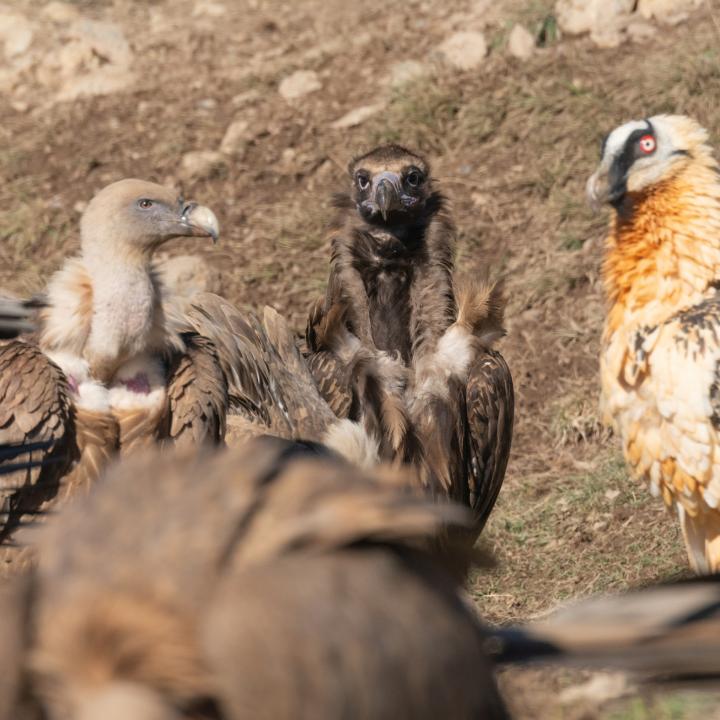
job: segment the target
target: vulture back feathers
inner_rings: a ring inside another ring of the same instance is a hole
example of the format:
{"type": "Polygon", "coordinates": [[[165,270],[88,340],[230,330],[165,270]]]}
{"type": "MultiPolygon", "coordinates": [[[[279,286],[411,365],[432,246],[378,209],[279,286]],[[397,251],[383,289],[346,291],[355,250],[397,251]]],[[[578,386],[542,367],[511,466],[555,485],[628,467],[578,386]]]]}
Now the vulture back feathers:
{"type": "Polygon", "coordinates": [[[434,502],[414,492],[387,470],[368,477],[320,446],[267,439],[217,456],[149,455],[124,460],[85,498],[79,498],[41,529],[42,564],[27,578],[27,590],[19,593],[27,621],[14,600],[0,617],[3,637],[16,638],[2,649],[0,677],[52,716],[62,708],[70,717],[99,720],[112,708],[132,709],[134,720],[157,718],[367,718],[507,718],[483,652],[483,634],[453,579],[426,547],[440,526],[462,526],[469,520],[463,508],[434,502]],[[148,503],[147,483],[155,490],[148,503]]]}

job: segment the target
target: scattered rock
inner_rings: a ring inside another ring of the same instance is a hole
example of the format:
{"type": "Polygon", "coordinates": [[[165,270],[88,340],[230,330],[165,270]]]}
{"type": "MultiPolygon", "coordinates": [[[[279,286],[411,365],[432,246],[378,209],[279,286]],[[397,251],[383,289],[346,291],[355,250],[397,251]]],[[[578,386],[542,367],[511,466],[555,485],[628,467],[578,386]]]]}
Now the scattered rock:
{"type": "Polygon", "coordinates": [[[428,66],[420,62],[413,60],[408,60],[395,63],[391,66],[389,75],[385,78],[384,83],[395,89],[401,88],[415,81],[428,75],[430,71],[428,66]]]}
{"type": "Polygon", "coordinates": [[[478,67],[484,60],[487,54],[487,45],[483,34],[475,31],[456,32],[446,39],[439,47],[439,51],[447,63],[459,70],[466,71],[478,67]]]}
{"type": "Polygon", "coordinates": [[[164,284],[177,294],[186,297],[190,297],[196,293],[203,292],[222,293],[222,287],[221,272],[213,267],[202,257],[193,255],[182,255],[175,257],[162,256],[155,264],[164,284]]]}
{"type": "Polygon", "coordinates": [[[580,34],[588,32],[600,36],[608,34],[609,29],[616,29],[633,11],[635,0],[557,0],[555,12],[560,29],[570,34],[580,34]]]}
{"type": "Polygon", "coordinates": [[[19,13],[11,12],[6,12],[0,9],[0,39],[4,45],[4,55],[9,60],[17,57],[25,53],[29,48],[32,42],[34,34],[32,23],[24,16],[19,13]]]}
{"type": "Polygon", "coordinates": [[[513,28],[508,39],[508,50],[511,55],[522,60],[526,60],[531,57],[535,49],[535,39],[529,31],[521,24],[516,24],[513,28]]]}
{"type": "Polygon", "coordinates": [[[252,89],[236,95],[230,100],[233,107],[238,108],[252,105],[258,102],[262,97],[261,93],[256,89],[252,89]]]}
{"type": "Polygon", "coordinates": [[[64,79],[57,95],[58,100],[68,100],[83,96],[110,94],[126,88],[134,81],[134,76],[130,70],[133,57],[130,47],[120,27],[114,23],[81,19],[72,24],[68,30],[69,40],[56,55],[48,54],[45,59],[43,71],[39,71],[39,77],[49,78],[56,72],[64,79]]]}
{"type": "Polygon", "coordinates": [[[643,42],[654,36],[658,30],[649,23],[638,20],[635,20],[628,25],[626,29],[627,34],[630,39],[637,42],[643,42]]]}
{"type": "Polygon", "coordinates": [[[279,92],[282,97],[287,100],[293,100],[301,97],[318,90],[322,87],[321,83],[316,72],[305,70],[298,70],[282,80],[279,86],[279,92]]]}
{"type": "Polygon", "coordinates": [[[637,11],[644,19],[654,19],[660,22],[668,24],[676,24],[686,19],[691,11],[698,9],[702,4],[704,0],[639,0],[637,6],[637,11]]]}
{"type": "Polygon", "coordinates": [[[87,19],[80,19],[69,28],[69,35],[88,45],[101,61],[120,67],[128,67],[132,59],[132,52],[121,28],[117,23],[96,21],[87,19]]]}
{"type": "Polygon", "coordinates": [[[605,49],[610,49],[619,47],[622,43],[624,39],[621,27],[608,27],[590,34],[591,39],[597,47],[605,49]]]}
{"type": "Polygon", "coordinates": [[[202,17],[202,16],[215,18],[220,17],[226,14],[226,8],[223,4],[215,2],[211,0],[199,0],[195,5],[192,13],[193,17],[202,17]]]}
{"type": "Polygon", "coordinates": [[[340,129],[354,127],[359,125],[366,120],[384,109],[385,103],[377,103],[379,104],[368,105],[359,107],[349,112],[331,124],[332,129],[340,129]]]}
{"type": "Polygon", "coordinates": [[[218,106],[218,102],[213,98],[205,98],[198,101],[197,104],[198,109],[207,112],[215,110],[218,106]]]}
{"type": "Polygon", "coordinates": [[[248,132],[250,125],[248,121],[243,119],[239,119],[232,122],[228,127],[221,142],[220,148],[220,152],[231,155],[241,152],[252,138],[250,133],[248,132]]]}
{"type": "Polygon", "coordinates": [[[565,705],[574,705],[581,701],[589,701],[596,704],[602,703],[621,698],[633,691],[633,686],[629,683],[626,675],[621,673],[597,673],[585,682],[562,690],[559,697],[561,703],[565,705]]]}
{"type": "Polygon", "coordinates": [[[208,150],[201,150],[189,152],[182,156],[180,174],[183,179],[188,180],[195,180],[208,178],[221,173],[227,168],[227,161],[225,156],[220,152],[208,150]]]}
{"type": "Polygon", "coordinates": [[[70,23],[79,18],[80,14],[77,8],[69,3],[56,0],[49,3],[42,8],[42,13],[45,17],[53,22],[60,24],[65,24],[70,23]]]}

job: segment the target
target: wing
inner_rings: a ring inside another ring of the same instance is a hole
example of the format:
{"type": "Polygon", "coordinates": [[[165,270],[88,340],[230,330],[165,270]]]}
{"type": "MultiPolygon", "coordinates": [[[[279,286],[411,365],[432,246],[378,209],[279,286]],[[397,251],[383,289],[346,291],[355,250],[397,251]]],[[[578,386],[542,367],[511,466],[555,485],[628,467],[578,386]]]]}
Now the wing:
{"type": "Polygon", "coordinates": [[[219,445],[224,441],[227,409],[229,402],[228,384],[214,345],[210,340],[196,334],[186,334],[184,338],[186,351],[176,356],[170,368],[167,387],[168,405],[159,434],[177,445],[184,446],[219,445]]]}
{"type": "Polygon", "coordinates": [[[305,355],[310,372],[320,393],[338,418],[348,418],[352,403],[352,392],[351,383],[352,369],[331,349],[333,342],[331,337],[338,323],[344,324],[344,307],[339,304],[334,305],[326,312],[324,298],[319,298],[311,309],[306,329],[306,342],[305,355]]]}
{"type": "Polygon", "coordinates": [[[647,588],[619,595],[592,597],[575,602],[542,619],[521,627],[492,630],[491,635],[496,636],[487,646],[497,652],[496,661],[512,663],[532,660],[647,673],[659,676],[660,681],[701,681],[720,675],[720,647],[718,630],[720,626],[720,576],[714,575],[703,579],[647,588]]]}
{"type": "Polygon", "coordinates": [[[230,414],[239,416],[242,423],[257,428],[257,433],[271,433],[285,438],[302,437],[309,439],[320,439],[324,430],[334,417],[327,404],[322,401],[308,373],[298,373],[298,363],[304,363],[292,343],[296,356],[291,356],[286,341],[287,329],[273,328],[277,340],[283,337],[283,348],[275,345],[267,329],[254,314],[242,314],[231,304],[216,295],[205,293],[194,296],[192,306],[186,315],[195,332],[212,340],[217,350],[221,365],[229,384],[230,414]]]}
{"type": "Polygon", "coordinates": [[[475,515],[478,532],[482,530],[492,510],[503,482],[511,446],[514,415],[514,393],[511,373],[501,354],[493,350],[486,350],[470,369],[466,389],[467,426],[470,446],[468,480],[470,487],[469,501],[475,515]]]}
{"type": "Polygon", "coordinates": [[[35,346],[16,340],[0,346],[0,447],[23,446],[22,451],[6,453],[0,457],[0,468],[4,467],[6,472],[0,481],[0,495],[4,517],[0,517],[0,539],[7,535],[20,521],[24,513],[33,511],[57,492],[60,480],[68,469],[75,456],[75,428],[68,384],[63,372],[35,346]]]}
{"type": "Polygon", "coordinates": [[[714,296],[654,327],[642,327],[628,338],[615,386],[604,378],[604,385],[610,389],[609,403],[622,437],[626,459],[636,476],[648,482],[653,492],[662,496],[666,504],[677,507],[691,564],[698,571],[720,570],[720,298],[714,296]]]}

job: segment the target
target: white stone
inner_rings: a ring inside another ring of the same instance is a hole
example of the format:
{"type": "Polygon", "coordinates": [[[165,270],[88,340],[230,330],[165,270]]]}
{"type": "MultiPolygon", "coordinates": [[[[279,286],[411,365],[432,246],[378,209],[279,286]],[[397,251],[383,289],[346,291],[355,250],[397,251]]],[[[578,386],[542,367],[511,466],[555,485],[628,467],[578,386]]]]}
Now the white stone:
{"type": "Polygon", "coordinates": [[[24,16],[18,13],[12,12],[5,12],[0,8],[0,40],[2,40],[4,45],[4,54],[7,59],[12,59],[24,54],[29,48],[32,42],[34,34],[32,23],[24,16]]]}
{"type": "Polygon", "coordinates": [[[61,24],[69,23],[79,18],[80,13],[76,7],[66,2],[62,2],[55,0],[42,7],[42,14],[48,19],[56,23],[61,24]]]}
{"type": "Polygon", "coordinates": [[[637,42],[641,42],[645,41],[657,34],[657,29],[647,22],[639,21],[632,21],[627,27],[626,32],[631,39],[637,42]]]}
{"type": "Polygon", "coordinates": [[[478,67],[484,60],[487,54],[487,45],[483,34],[479,32],[466,31],[455,33],[446,39],[439,47],[439,52],[448,64],[461,71],[467,71],[478,67]]]}
{"type": "Polygon", "coordinates": [[[351,128],[359,125],[369,118],[386,108],[384,103],[377,104],[369,105],[359,107],[352,110],[331,124],[331,128],[338,129],[351,128]]]}
{"type": "Polygon", "coordinates": [[[393,88],[401,88],[428,75],[430,71],[429,67],[425,64],[414,60],[408,60],[395,63],[391,66],[389,75],[385,78],[385,83],[393,88]]]}
{"type": "Polygon", "coordinates": [[[522,60],[528,60],[532,55],[536,47],[535,39],[529,31],[521,24],[516,24],[513,28],[508,39],[508,50],[511,55],[522,60]]]}
{"type": "Polygon", "coordinates": [[[597,47],[607,49],[616,48],[620,46],[625,38],[620,28],[615,28],[609,27],[591,33],[590,38],[597,47]]]}
{"type": "Polygon", "coordinates": [[[249,121],[242,119],[234,120],[228,127],[220,144],[220,152],[227,154],[235,154],[243,150],[250,138],[248,131],[249,127],[249,121]]]}
{"type": "Polygon", "coordinates": [[[175,293],[188,298],[199,292],[221,293],[222,289],[221,274],[219,270],[208,264],[206,260],[199,256],[191,255],[183,255],[175,257],[161,256],[156,265],[164,284],[175,293]]]}
{"type": "Polygon", "coordinates": [[[130,70],[134,56],[120,26],[114,23],[95,21],[82,18],[69,27],[67,33],[69,39],[58,52],[48,54],[38,71],[38,78],[46,84],[52,84],[53,73],[59,73],[63,79],[56,96],[57,100],[70,100],[83,96],[104,95],[124,90],[134,82],[135,76],[130,70]]]}
{"type": "Polygon", "coordinates": [[[699,8],[703,4],[703,0],[638,0],[637,12],[645,19],[653,19],[668,24],[675,24],[687,18],[689,13],[699,8]]]}
{"type": "Polygon", "coordinates": [[[227,166],[227,161],[224,155],[220,152],[209,150],[200,150],[186,153],[182,156],[180,174],[184,180],[196,180],[211,177],[223,171],[227,166]]]}
{"type": "Polygon", "coordinates": [[[82,97],[110,94],[124,90],[133,84],[135,77],[132,73],[122,71],[104,70],[99,71],[69,80],[62,85],[57,94],[56,99],[60,101],[67,101],[82,97]]]}
{"type": "Polygon", "coordinates": [[[215,2],[211,0],[199,0],[194,6],[192,14],[195,17],[200,17],[202,16],[215,18],[224,16],[227,12],[226,8],[223,4],[215,2]]]}
{"type": "Polygon", "coordinates": [[[604,31],[610,26],[615,29],[620,18],[628,18],[633,10],[635,0],[557,0],[555,12],[560,29],[570,34],[595,33],[598,37],[608,34],[604,31]]]}
{"type": "Polygon", "coordinates": [[[279,86],[279,92],[282,97],[287,100],[294,100],[321,89],[322,85],[316,72],[309,70],[298,70],[282,80],[279,86]]]}
{"type": "Polygon", "coordinates": [[[90,46],[95,54],[103,61],[124,68],[129,66],[132,60],[132,52],[120,26],[114,23],[96,21],[83,18],[72,24],[69,30],[69,35],[90,46]]]}
{"type": "Polygon", "coordinates": [[[230,100],[233,107],[238,108],[256,104],[262,97],[261,93],[255,89],[252,89],[236,95],[230,100]]]}

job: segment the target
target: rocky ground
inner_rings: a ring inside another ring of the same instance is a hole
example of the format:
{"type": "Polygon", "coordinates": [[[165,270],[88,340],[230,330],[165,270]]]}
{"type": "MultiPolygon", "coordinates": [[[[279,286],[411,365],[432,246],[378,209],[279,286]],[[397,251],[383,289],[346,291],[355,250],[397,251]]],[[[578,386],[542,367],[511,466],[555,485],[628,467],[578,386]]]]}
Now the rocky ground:
{"type": "MultiPolygon", "coordinates": [[[[593,216],[584,204],[583,186],[597,159],[601,136],[621,121],[667,111],[692,114],[720,139],[719,7],[716,0],[469,0],[347,3],[341,0],[183,0],[42,2],[17,0],[0,6],[0,285],[20,294],[36,290],[77,246],[77,221],[86,201],[100,187],[124,176],[135,176],[173,184],[216,210],[224,233],[217,249],[183,241],[172,253],[201,255],[205,282],[246,308],[272,304],[302,327],[306,307],[324,285],[328,250],[324,234],[332,193],[346,182],[345,169],[352,154],[383,140],[398,141],[426,152],[453,203],[460,230],[458,265],[462,272],[486,272],[505,281],[509,298],[508,337],[502,346],[517,379],[517,432],[508,477],[486,538],[499,560],[498,568],[475,578],[472,590],[485,615],[499,622],[535,616],[572,597],[598,591],[637,586],[687,573],[675,523],[644,489],[628,481],[616,444],[600,427],[597,416],[597,354],[603,307],[598,275],[605,216],[593,216]]],[[[535,670],[507,673],[502,682],[519,718],[693,718],[720,713],[718,697],[643,692],[612,676],[535,670]]],[[[191,284],[198,280],[182,259],[167,271],[191,284]]]]}

